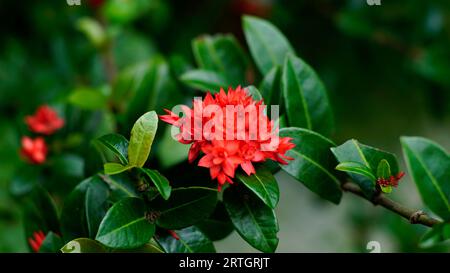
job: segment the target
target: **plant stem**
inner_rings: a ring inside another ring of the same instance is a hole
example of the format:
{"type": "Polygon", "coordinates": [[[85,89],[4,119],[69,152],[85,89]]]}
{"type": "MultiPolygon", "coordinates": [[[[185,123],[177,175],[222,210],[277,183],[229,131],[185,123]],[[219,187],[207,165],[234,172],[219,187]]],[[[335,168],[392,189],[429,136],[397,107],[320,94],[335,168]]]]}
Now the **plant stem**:
{"type": "Polygon", "coordinates": [[[349,182],[344,182],[341,187],[345,192],[350,192],[367,200],[371,202],[375,205],[379,205],[407,219],[413,224],[421,224],[430,227],[440,223],[442,222],[427,215],[421,211],[415,210],[404,206],[388,198],[384,194],[380,193],[376,195],[371,199],[365,196],[359,186],[353,183],[349,182]]]}

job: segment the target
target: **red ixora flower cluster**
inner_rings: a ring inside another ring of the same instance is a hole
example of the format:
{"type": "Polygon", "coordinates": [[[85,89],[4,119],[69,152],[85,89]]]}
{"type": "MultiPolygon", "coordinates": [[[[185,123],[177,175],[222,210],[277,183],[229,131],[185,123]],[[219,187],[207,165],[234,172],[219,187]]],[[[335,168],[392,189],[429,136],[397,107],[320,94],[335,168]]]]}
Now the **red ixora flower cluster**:
{"type": "Polygon", "coordinates": [[[42,231],[36,231],[38,232],[33,232],[33,237],[28,238],[28,241],[30,245],[34,252],[38,252],[46,236],[45,235],[42,231]]]}
{"type": "MultiPolygon", "coordinates": [[[[29,130],[35,133],[45,135],[51,135],[64,126],[64,120],[58,116],[58,115],[53,109],[46,105],[44,105],[39,107],[34,115],[25,117],[25,122],[28,126],[29,130]]],[[[23,157],[27,159],[30,163],[37,164],[41,164],[45,162],[48,150],[44,138],[40,137],[33,139],[29,137],[23,136],[21,141],[22,147],[20,152],[23,157]]]]}
{"type": "Polygon", "coordinates": [[[404,172],[400,172],[395,176],[390,176],[390,178],[389,179],[379,178],[377,179],[377,183],[379,186],[386,187],[390,186],[397,187],[400,179],[406,174],[404,172]]]}
{"type": "Polygon", "coordinates": [[[284,154],[295,146],[288,137],[279,137],[273,121],[265,114],[265,106],[262,100],[256,101],[240,86],[235,89],[229,88],[227,93],[222,89],[213,96],[209,91],[203,100],[194,99],[192,109],[184,105],[180,108],[184,114],[182,118],[165,108],[167,115],[161,115],[160,119],[180,129],[180,133],[176,136],[179,142],[185,144],[192,144],[189,151],[188,159],[191,164],[199,155],[201,151],[205,155],[198,161],[198,166],[209,168],[212,179],[217,179],[219,191],[226,182],[232,184],[236,169],[240,166],[248,176],[256,172],[253,163],[260,162],[270,159],[286,165],[288,160],[293,160],[284,154]],[[251,111],[245,111],[244,114],[237,112],[231,114],[236,122],[231,123],[225,118],[230,115],[222,114],[228,112],[229,106],[257,109],[252,115],[251,111]],[[252,130],[255,124],[259,125],[256,131],[252,130]],[[212,120],[214,125],[210,126],[212,120]],[[240,120],[242,125],[238,126],[240,120]],[[235,136],[230,139],[230,135],[235,136]],[[213,110],[209,112],[208,108],[213,110]]]}

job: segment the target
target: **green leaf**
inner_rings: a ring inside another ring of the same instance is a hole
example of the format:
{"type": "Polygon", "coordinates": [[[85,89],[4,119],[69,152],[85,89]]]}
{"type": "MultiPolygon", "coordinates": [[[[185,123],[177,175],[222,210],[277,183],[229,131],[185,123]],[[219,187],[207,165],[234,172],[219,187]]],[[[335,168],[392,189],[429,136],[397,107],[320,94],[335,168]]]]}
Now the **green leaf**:
{"type": "Polygon", "coordinates": [[[278,66],[271,69],[264,77],[261,82],[259,86],[259,90],[260,90],[263,97],[266,105],[277,105],[280,103],[282,94],[280,87],[281,83],[281,70],[278,66]]]}
{"type": "Polygon", "coordinates": [[[250,192],[238,188],[234,186],[225,190],[223,197],[223,201],[226,209],[235,228],[242,238],[252,246],[257,249],[264,252],[273,252],[276,250],[278,243],[277,233],[279,230],[278,225],[274,211],[267,206],[258,198],[250,192]]]}
{"type": "Polygon", "coordinates": [[[107,186],[99,175],[95,175],[86,179],[75,187],[65,200],[61,215],[61,230],[64,241],[69,241],[81,237],[89,237],[93,238],[103,217],[106,213],[108,206],[109,191],[107,191],[107,186]]]}
{"type": "MultiPolygon", "coordinates": [[[[377,178],[389,179],[391,175],[390,166],[387,160],[384,159],[380,161],[377,168],[377,178]]],[[[389,193],[392,192],[392,186],[380,186],[381,190],[385,193],[389,193]]]]}
{"type": "Polygon", "coordinates": [[[193,41],[192,46],[195,59],[200,68],[206,70],[213,71],[223,76],[227,83],[221,87],[235,86],[246,83],[245,78],[248,63],[248,59],[244,52],[235,38],[231,35],[217,35],[213,36],[203,35],[193,41]]]}
{"type": "Polygon", "coordinates": [[[188,188],[177,188],[173,189],[170,198],[166,201],[159,197],[152,201],[150,206],[158,216],[156,222],[157,225],[166,229],[181,229],[196,224],[196,223],[209,217],[214,210],[217,202],[217,192],[215,189],[200,187],[190,187],[188,188]]]}
{"type": "Polygon", "coordinates": [[[154,138],[156,134],[158,123],[158,119],[157,115],[155,111],[151,111],[141,116],[135,123],[132,129],[131,133],[130,142],[128,148],[129,166],[142,167],[145,163],[150,153],[151,148],[154,138]]]}
{"type": "Polygon", "coordinates": [[[251,85],[245,88],[247,90],[248,94],[250,94],[254,100],[259,101],[263,99],[261,94],[257,88],[255,86],[251,85]]]}
{"type": "Polygon", "coordinates": [[[217,72],[205,70],[190,70],[181,75],[180,80],[188,86],[205,92],[209,91],[213,93],[219,92],[221,88],[226,88],[229,86],[229,82],[220,74],[217,73],[217,72]]]}
{"type": "Polygon", "coordinates": [[[126,197],[138,197],[139,194],[131,178],[127,174],[123,173],[116,175],[111,176],[105,175],[99,175],[104,182],[108,185],[111,190],[111,198],[115,200],[119,200],[126,197]]]}
{"type": "Polygon", "coordinates": [[[377,167],[377,178],[389,179],[391,175],[391,172],[389,163],[386,159],[382,159],[379,163],[377,167]]]}
{"type": "Polygon", "coordinates": [[[78,19],[76,23],[76,26],[78,30],[84,33],[93,45],[99,48],[103,46],[107,39],[106,33],[102,27],[99,22],[88,17],[83,17],[79,19],[78,19]]]}
{"type": "Polygon", "coordinates": [[[61,237],[50,231],[50,232],[47,233],[43,242],[39,249],[39,253],[57,253],[63,245],[63,242],[61,237]]]}
{"type": "MultiPolygon", "coordinates": [[[[360,143],[356,140],[352,139],[337,147],[330,149],[340,163],[350,161],[359,163],[370,169],[373,174],[375,174],[379,163],[382,159],[386,159],[389,163],[392,174],[398,174],[398,164],[395,155],[360,143]]],[[[353,181],[360,186],[361,189],[367,197],[372,198],[375,193],[376,193],[375,180],[369,178],[356,173],[347,172],[353,181]]]]}
{"type": "Polygon", "coordinates": [[[447,240],[450,239],[450,224],[448,223],[442,223],[434,226],[424,234],[420,240],[419,245],[420,247],[424,248],[428,248],[434,246],[447,240]]]}
{"type": "Polygon", "coordinates": [[[445,220],[450,220],[450,157],[443,147],[432,141],[421,137],[402,137],[401,140],[403,150],[403,154],[409,170],[418,188],[423,201],[431,210],[445,220]]]}
{"type": "Polygon", "coordinates": [[[149,242],[155,231],[155,225],[151,223],[147,220],[145,215],[146,211],[144,202],[141,198],[129,197],[114,204],[107,212],[100,225],[96,238],[100,242],[105,245],[112,248],[128,249],[140,247],[149,242]]]}
{"type": "Polygon", "coordinates": [[[105,174],[112,175],[121,173],[130,169],[134,167],[135,166],[127,165],[125,166],[119,163],[109,162],[111,163],[105,163],[104,166],[104,170],[105,174]]]}
{"type": "Polygon", "coordinates": [[[216,251],[213,244],[210,239],[201,232],[201,230],[194,226],[193,226],[178,230],[173,230],[179,238],[178,240],[174,238],[167,232],[159,237],[158,241],[167,253],[215,253],[216,251]]]}
{"type": "Polygon", "coordinates": [[[375,181],[376,179],[371,169],[363,164],[356,162],[346,161],[348,162],[343,162],[339,164],[336,166],[336,170],[343,171],[348,173],[352,173],[361,175],[366,177],[372,181],[375,181]]]}
{"type": "Polygon", "coordinates": [[[196,224],[196,225],[207,237],[213,241],[216,241],[224,239],[234,231],[234,228],[222,202],[218,202],[216,207],[214,211],[211,216],[204,220],[196,224]]]}
{"type": "Polygon", "coordinates": [[[280,130],[280,137],[289,137],[293,138],[292,142],[297,146],[290,150],[285,155],[295,158],[286,165],[280,165],[282,169],[301,182],[309,189],[317,194],[321,197],[338,205],[342,196],[342,192],[340,186],[340,182],[336,176],[334,168],[337,164],[329,149],[335,145],[332,141],[314,132],[305,129],[297,128],[284,128],[280,130]]]}
{"type": "Polygon", "coordinates": [[[94,240],[87,238],[79,238],[69,242],[61,248],[61,252],[64,253],[103,253],[107,252],[105,247],[100,243],[94,240]]]}
{"type": "Polygon", "coordinates": [[[154,170],[144,168],[139,169],[151,180],[156,187],[163,198],[163,199],[168,200],[170,196],[172,188],[171,187],[169,182],[166,177],[161,174],[156,170],[154,170]]]}
{"type": "Polygon", "coordinates": [[[68,99],[69,103],[78,107],[82,109],[89,110],[96,110],[105,109],[107,106],[107,97],[98,90],[91,89],[85,88],[81,88],[73,91],[70,95],[68,99]]]}
{"type": "Polygon", "coordinates": [[[268,206],[274,209],[279,201],[279,191],[278,184],[275,178],[269,170],[265,168],[258,168],[255,174],[248,176],[244,173],[240,173],[236,175],[236,178],[252,191],[268,206]]]}
{"type": "Polygon", "coordinates": [[[123,136],[119,134],[108,134],[94,140],[99,143],[100,143],[110,150],[118,157],[120,161],[123,165],[127,165],[128,163],[128,146],[129,144],[127,139],[123,136]]]}
{"type": "Polygon", "coordinates": [[[110,191],[108,187],[104,182],[99,179],[94,179],[96,180],[91,181],[86,191],[85,196],[85,205],[86,222],[90,238],[94,238],[98,232],[98,228],[109,207],[108,206],[109,204],[108,199],[110,195],[110,191]]]}
{"type": "Polygon", "coordinates": [[[330,135],[333,129],[333,118],[328,99],[326,88],[313,69],[301,59],[289,53],[284,64],[282,79],[282,87],[289,126],[305,128],[319,133],[326,136],[330,135]]]}
{"type": "Polygon", "coordinates": [[[287,53],[295,53],[289,42],[281,32],[277,28],[267,21],[251,16],[243,16],[243,28],[246,40],[253,58],[261,73],[265,75],[267,73],[274,67],[278,65],[282,65],[287,53]]]}

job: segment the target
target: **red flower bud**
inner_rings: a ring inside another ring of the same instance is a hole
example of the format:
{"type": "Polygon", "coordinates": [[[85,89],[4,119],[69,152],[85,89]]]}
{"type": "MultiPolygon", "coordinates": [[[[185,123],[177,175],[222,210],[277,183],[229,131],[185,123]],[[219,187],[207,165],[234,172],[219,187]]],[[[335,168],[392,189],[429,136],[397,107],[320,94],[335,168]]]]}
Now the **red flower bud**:
{"type": "Polygon", "coordinates": [[[48,150],[47,151],[47,146],[43,138],[39,137],[35,139],[34,140],[30,138],[25,136],[26,137],[22,137],[21,143],[22,141],[21,155],[27,159],[30,163],[37,164],[41,164],[45,162],[48,150]]]}
{"type": "Polygon", "coordinates": [[[58,115],[53,109],[46,105],[44,105],[39,107],[34,115],[25,117],[25,122],[29,128],[32,132],[47,135],[53,134],[56,131],[64,126],[64,120],[58,116],[58,115]]]}
{"type": "Polygon", "coordinates": [[[38,252],[42,244],[45,239],[45,234],[41,231],[36,231],[38,232],[33,232],[33,237],[28,238],[28,241],[30,245],[34,252],[38,252]]]}

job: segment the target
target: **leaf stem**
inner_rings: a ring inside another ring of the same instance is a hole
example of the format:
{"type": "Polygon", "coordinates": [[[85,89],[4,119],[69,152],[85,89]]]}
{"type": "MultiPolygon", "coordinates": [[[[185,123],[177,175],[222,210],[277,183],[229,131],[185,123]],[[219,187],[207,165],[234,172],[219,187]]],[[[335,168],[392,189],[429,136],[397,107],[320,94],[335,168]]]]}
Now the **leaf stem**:
{"type": "Polygon", "coordinates": [[[432,227],[437,224],[441,223],[441,221],[431,217],[419,210],[415,210],[404,206],[390,199],[380,192],[371,199],[365,196],[359,186],[351,182],[344,182],[341,187],[344,191],[352,193],[367,200],[371,202],[375,205],[379,205],[399,215],[408,220],[413,224],[420,224],[425,226],[432,227]]]}

